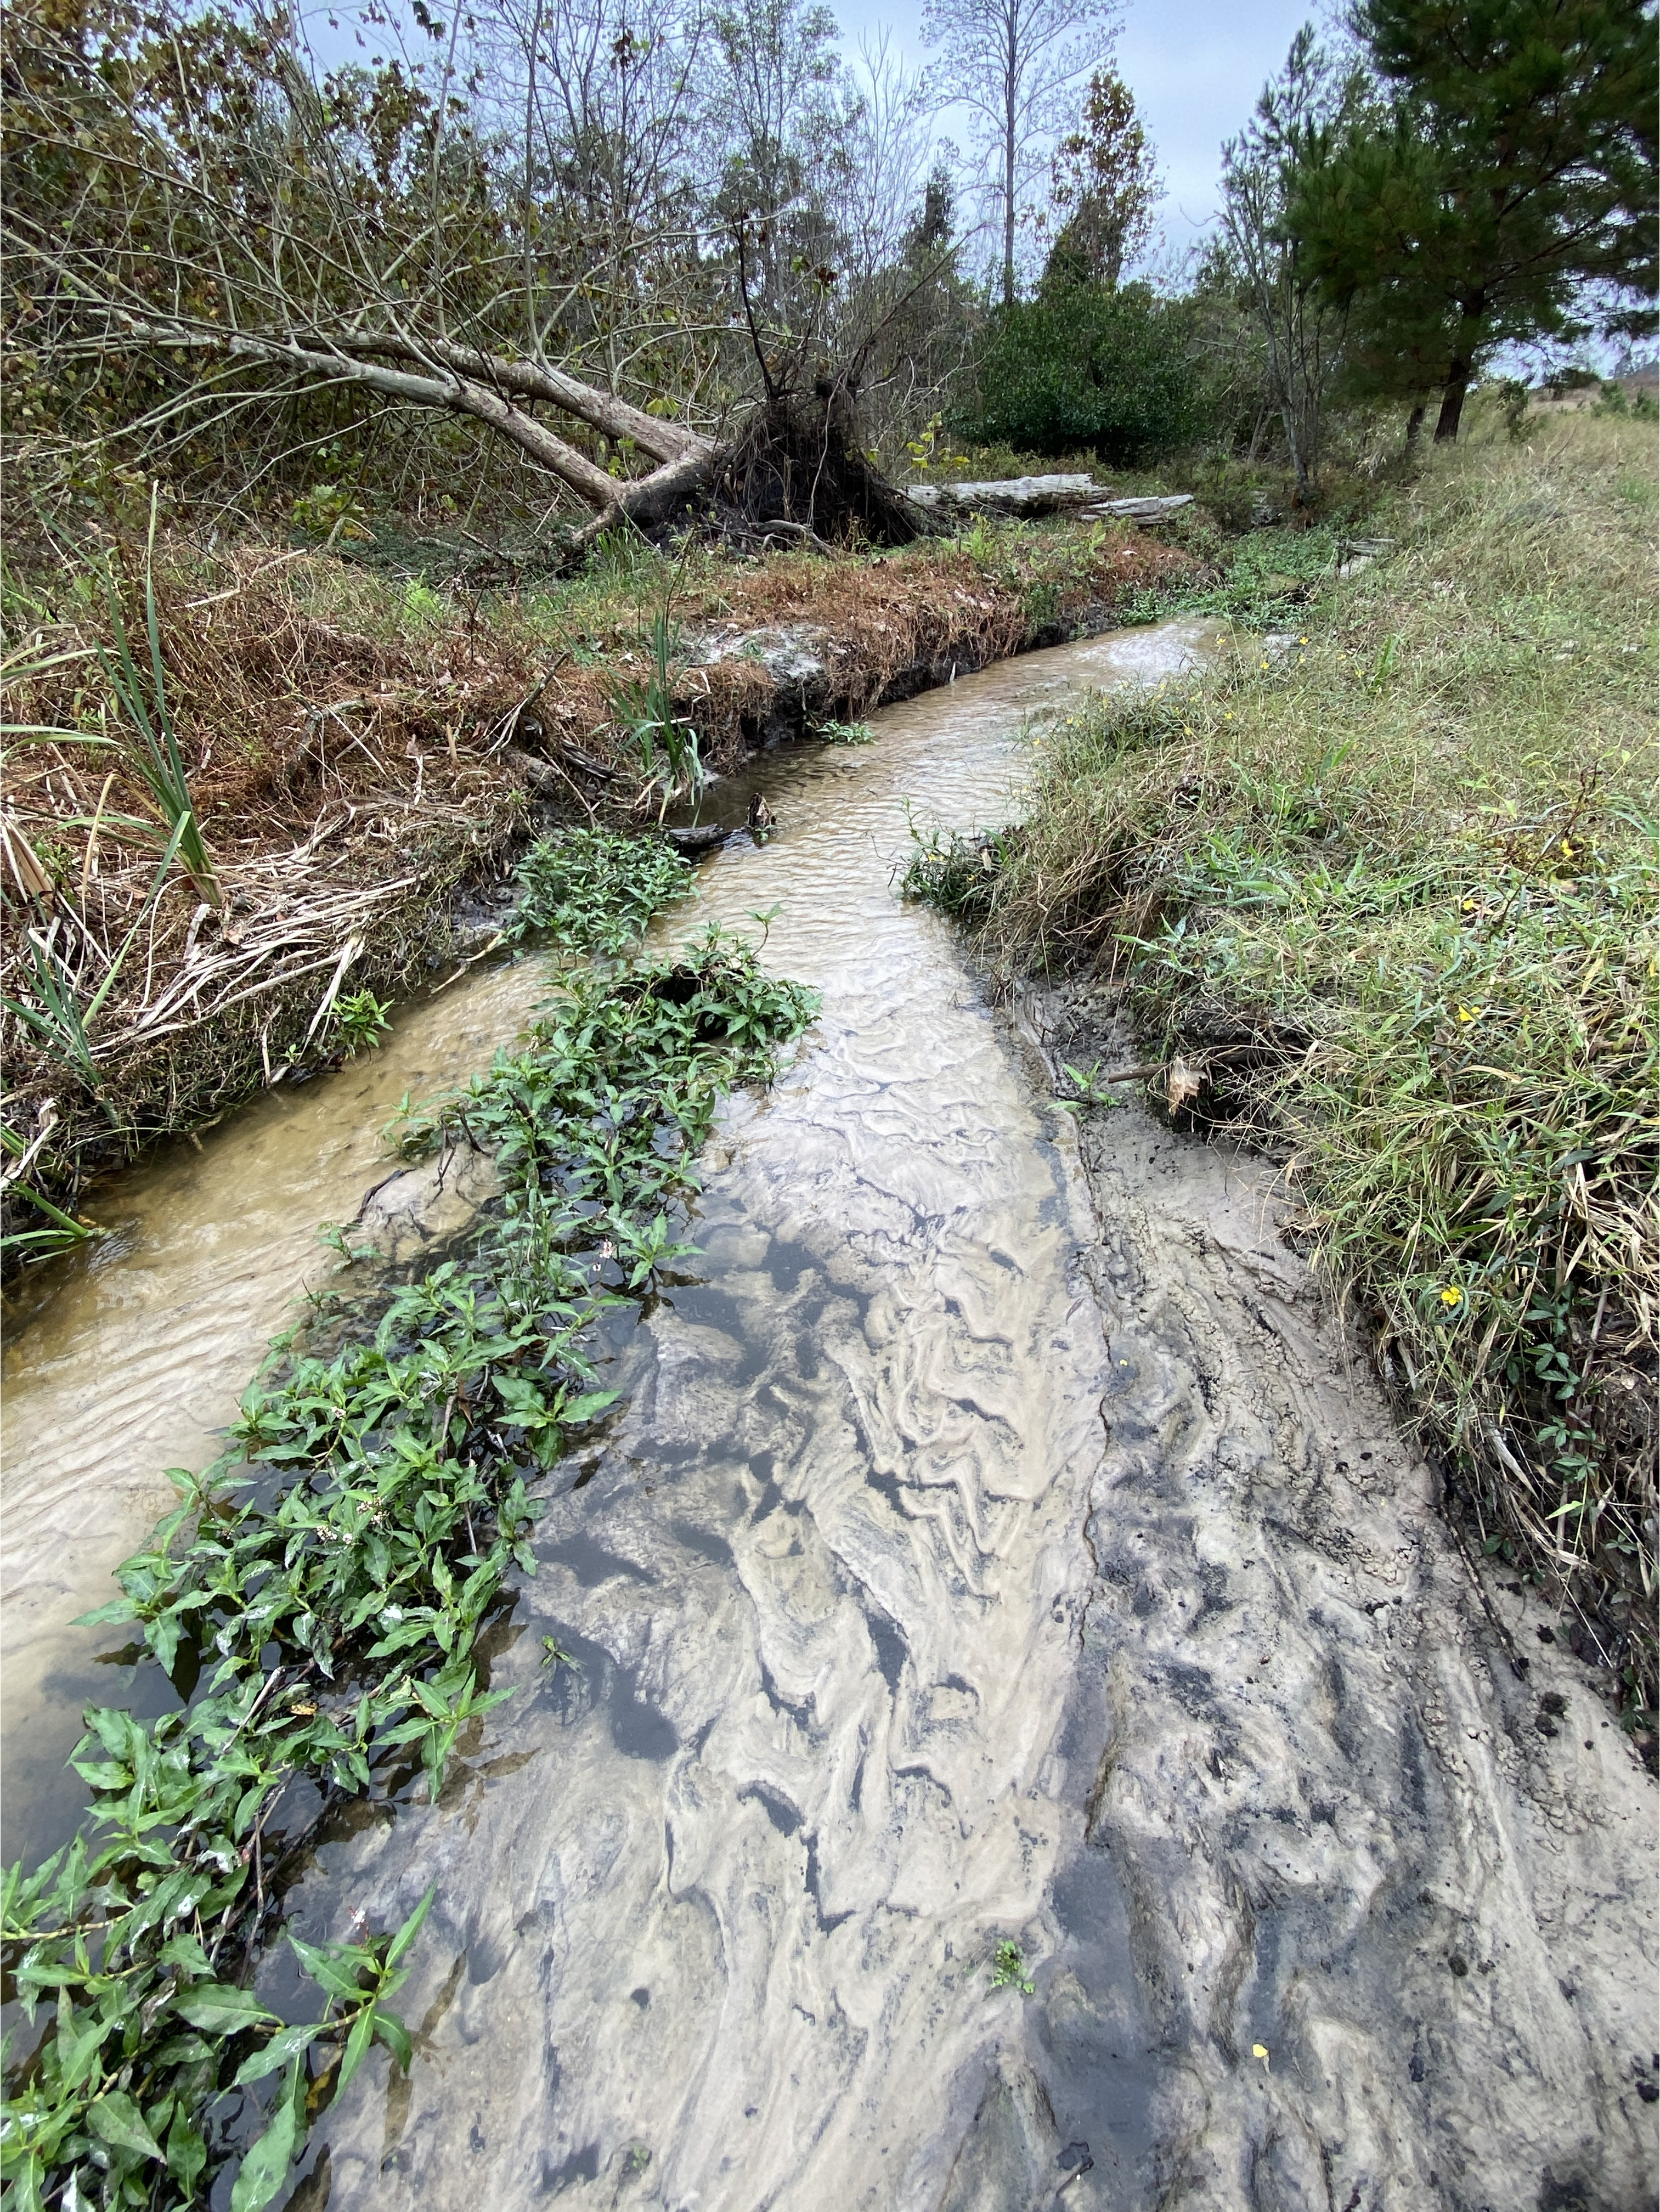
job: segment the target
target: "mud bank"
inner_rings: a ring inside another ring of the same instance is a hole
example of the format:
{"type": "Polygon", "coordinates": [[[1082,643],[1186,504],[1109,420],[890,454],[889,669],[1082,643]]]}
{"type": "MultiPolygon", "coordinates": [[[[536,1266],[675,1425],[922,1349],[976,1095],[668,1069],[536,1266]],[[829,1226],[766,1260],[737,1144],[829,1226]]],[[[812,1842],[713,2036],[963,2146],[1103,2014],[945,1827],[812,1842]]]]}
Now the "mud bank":
{"type": "MultiPolygon", "coordinates": [[[[764,848],[740,839],[704,865],[692,924],[773,910],[768,961],[824,992],[824,1018],[769,1099],[734,1103],[708,1156],[693,1259],[620,1342],[606,1380],[627,1401],[600,1446],[565,1467],[492,1675],[514,1695],[461,1741],[443,1793],[350,1807],[289,1900],[302,1936],[392,1925],[437,1884],[404,2003],[417,2053],[407,2079],[373,2057],[315,2129],[296,2207],[583,2204],[722,2212],[837,2203],[960,2212],[1060,2206],[1627,2212],[1652,2185],[1653,1790],[1572,1661],[1501,1588],[1496,1634],[1416,1463],[1276,1231],[1267,1172],[1167,1131],[1135,1105],[1078,1126],[1051,1103],[1049,1076],[1111,1010],[1031,1000],[1018,1028],[988,1004],[948,924],[892,896],[908,829],[997,827],[1018,803],[1023,717],[1094,684],[1146,682],[1206,647],[1204,626],[1172,624],[1004,666],[882,714],[875,748],[763,758],[731,790],[765,792],[780,828],[764,848]],[[997,1987],[992,1963],[1008,1944],[1021,1968],[997,1987]]],[[[137,1299],[160,1237],[181,1257],[144,1324],[178,1349],[139,1370],[124,1461],[167,1413],[191,1359],[189,1297],[210,1296],[225,1262],[175,1206],[79,1293],[137,1299]]],[[[36,1492],[63,1609],[94,1601],[112,1458],[90,1444],[36,1492]]],[[[240,1134],[300,1105],[276,1098],[225,1131],[216,1237],[234,1253],[252,1190],[240,1134]]],[[[425,1019],[510,1023],[531,963],[462,982],[425,1019]]],[[[68,1376],[9,1403],[13,1468],[46,1454],[68,1376]]],[[[64,1735],[95,1660],[83,1648],[39,1687],[33,1741],[64,1735]]],[[[108,1421],[126,1377],[70,1299],[56,1323],[115,1383],[82,1422],[108,1421]]],[[[295,1289],[296,1249],[273,1236],[240,1328],[295,1289]]],[[[318,1198],[291,1163],[274,1212],[291,1237],[318,1198]]],[[[355,1152],[337,1163],[339,1197],[380,1178],[355,1152]]],[[[279,2007],[290,1985],[274,1951],[258,1986],[279,2007]]],[[[338,1094],[341,1127],[361,1127],[368,1102],[338,1094]]]]}
{"type": "MultiPolygon", "coordinates": [[[[1063,1753],[1080,1832],[1053,1895],[1059,1939],[1045,2012],[1101,2016],[1097,1911],[1105,1892],[1130,1965],[1139,2028],[1155,2063],[1153,2147],[1135,2184],[1127,2175],[1099,2200],[1116,2204],[1389,2208],[1630,2208],[1651,2203],[1656,2178],[1654,1788],[1589,1672],[1551,1639],[1550,1615],[1507,1578],[1472,1570],[1440,1516],[1432,1469],[1405,1449],[1362,1352],[1341,1340],[1317,1285],[1277,1232],[1274,1171],[1174,1134],[1136,1103],[1085,1121],[1079,1144],[1100,1239],[1089,1261],[1107,1342],[1104,1457],[1092,1479],[1084,1534],[1092,1567],[1063,1753]]],[[[987,2195],[984,2203],[1043,2203],[1043,2030],[1037,2027],[1011,2094],[988,2109],[987,2155],[1031,2177],[1029,2194],[987,2195]]],[[[1111,1004],[1081,993],[1027,1001],[1025,1030],[1050,1070],[1114,1041],[1111,1004]]]]}

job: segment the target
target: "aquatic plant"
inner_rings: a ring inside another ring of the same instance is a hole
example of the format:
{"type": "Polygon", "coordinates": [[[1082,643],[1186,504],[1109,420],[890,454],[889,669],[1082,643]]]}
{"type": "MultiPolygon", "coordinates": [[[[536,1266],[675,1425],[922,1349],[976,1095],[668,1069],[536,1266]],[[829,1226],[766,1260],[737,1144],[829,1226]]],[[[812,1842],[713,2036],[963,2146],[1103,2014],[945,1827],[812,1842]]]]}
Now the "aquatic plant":
{"type": "Polygon", "coordinates": [[[694,871],[660,836],[633,835],[597,828],[574,828],[540,841],[525,856],[516,873],[520,900],[502,933],[512,941],[538,933],[574,950],[615,957],[639,937],[653,914],[690,892],[694,871]]]}
{"type": "Polygon", "coordinates": [[[378,1048],[383,1035],[390,1029],[389,1008],[368,988],[338,997],[332,1009],[332,1018],[337,1034],[349,1056],[365,1048],[378,1048]]]}
{"type": "Polygon", "coordinates": [[[15,2207],[203,2205],[228,2176],[231,2212],[260,2212],[282,2190],[307,2125],[379,2039],[407,2065],[409,2037],[387,2003],[421,1916],[355,1946],[290,1944],[322,2003],[315,2018],[283,2021],[249,1986],[311,1836],[344,1797],[397,1798],[423,1769],[435,1799],[459,1737],[505,1693],[483,1688],[477,1645],[517,1571],[534,1573],[535,1484],[616,1394],[593,1388],[582,1334],[601,1310],[662,1261],[696,1178],[694,1154],[726,1089],[769,1075],[775,1050],[812,1018],[813,995],[763,975],[748,947],[713,930],[678,959],[573,977],[518,1051],[402,1130],[405,1150],[465,1133],[495,1147],[506,1198],[471,1254],[386,1297],[372,1334],[325,1353],[296,1331],[246,1394],[228,1452],[201,1477],[173,1472],[180,1503],[116,1576],[123,1595],[87,1619],[131,1624],[185,1701],[155,1721],[94,1707],[72,1762],[91,1796],[91,1816],[75,1840],[31,1872],[12,1867],[0,1892],[0,1942],[27,2022],[50,2003],[54,2019],[11,2067],[0,2136],[0,2169],[15,2207]]]}
{"type": "Polygon", "coordinates": [[[901,896],[910,902],[931,905],[966,926],[982,927],[989,916],[1004,869],[1024,835],[1018,826],[994,833],[946,834],[935,828],[924,834],[911,819],[909,825],[914,850],[900,883],[901,896]]]}

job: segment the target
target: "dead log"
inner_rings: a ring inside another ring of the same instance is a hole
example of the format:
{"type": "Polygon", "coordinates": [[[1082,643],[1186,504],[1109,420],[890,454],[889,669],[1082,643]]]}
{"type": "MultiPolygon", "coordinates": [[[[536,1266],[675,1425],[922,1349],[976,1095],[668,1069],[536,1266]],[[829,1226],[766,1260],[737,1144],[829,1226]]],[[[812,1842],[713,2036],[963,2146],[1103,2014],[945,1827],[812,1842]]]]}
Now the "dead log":
{"type": "Polygon", "coordinates": [[[792,534],[822,550],[855,539],[885,546],[906,544],[939,526],[938,522],[866,461],[842,394],[823,391],[805,400],[775,390],[723,445],[539,362],[496,356],[444,340],[393,332],[261,332],[122,314],[120,332],[131,343],[269,365],[319,384],[349,384],[398,402],[438,408],[467,416],[513,443],[592,509],[592,519],[568,538],[568,556],[579,561],[604,534],[624,526],[653,535],[684,520],[746,543],[792,534]],[[531,411],[538,403],[555,408],[606,437],[629,441],[659,465],[637,478],[617,477],[531,411]]]}

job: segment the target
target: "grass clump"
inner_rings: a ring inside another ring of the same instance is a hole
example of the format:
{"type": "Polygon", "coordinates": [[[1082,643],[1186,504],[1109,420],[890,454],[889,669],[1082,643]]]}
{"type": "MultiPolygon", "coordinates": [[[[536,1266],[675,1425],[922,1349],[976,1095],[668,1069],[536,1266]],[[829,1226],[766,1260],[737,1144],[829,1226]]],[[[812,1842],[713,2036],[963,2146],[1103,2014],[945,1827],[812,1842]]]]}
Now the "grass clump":
{"type": "Polygon", "coordinates": [[[1624,489],[1651,456],[1626,424],[1576,420],[1541,451],[1496,441],[1450,455],[1393,513],[1398,551],[1319,602],[1289,652],[1238,649],[1213,678],[1096,706],[1046,741],[1025,832],[969,903],[989,951],[1006,967],[1104,960],[1124,977],[1142,1030],[1205,1076],[1200,1112],[1253,1128],[1287,1154],[1318,1256],[1373,1325],[1383,1370],[1450,1469],[1483,1543],[1577,1613],[1576,1647],[1623,1670],[1630,1724],[1651,1729],[1656,1352],[1660,1351],[1652,688],[1655,615],[1647,510],[1624,489]]]}
{"type": "Polygon", "coordinates": [[[616,957],[637,939],[657,910],[690,894],[694,879],[692,868],[663,840],[594,827],[569,829],[538,842],[524,855],[516,876],[520,896],[503,933],[513,940],[538,933],[573,950],[616,957]]]}
{"type": "Polygon", "coordinates": [[[1349,543],[1347,534],[1333,523],[1304,528],[1262,527],[1229,540],[1211,531],[1201,539],[1213,562],[1207,580],[1158,579],[1129,595],[1124,617],[1130,623],[1161,622],[1177,614],[1209,614],[1225,618],[1245,629],[1273,629],[1295,619],[1300,608],[1331,583],[1349,543]]]}
{"type": "Polygon", "coordinates": [[[92,1802],[83,1832],[37,1869],[6,1873],[0,1942],[31,2035],[9,2053],[0,2169],[17,2207],[230,2204],[256,2212],[279,2196],[311,2116],[339,2090],[376,2039],[407,2065],[410,2039],[387,2003],[418,1923],[353,1946],[291,1946],[317,1993],[311,2018],[281,2020],[251,1988],[271,1925],[317,1826],[344,1797],[396,1801],[424,1771],[435,1798],[457,1741],[502,1693],[485,1687],[479,1638],[509,1600],[511,1571],[534,1572],[535,1484],[615,1394],[593,1390],[582,1334],[603,1308],[683,1249],[672,1225],[698,1183],[693,1158],[726,1089],[769,1075],[774,1051],[811,1018],[812,994],[764,975],[749,949],[712,931],[682,959],[572,977],[525,1042],[458,1097],[404,1122],[404,1149],[418,1152],[461,1128],[496,1148],[506,1200],[471,1254],[391,1294],[366,1335],[344,1316],[334,1352],[283,1344],[246,1397],[226,1455],[201,1477],[174,1475],[181,1502],[118,1576],[123,1595],[89,1619],[131,1624],[180,1695],[180,1707],[151,1722],[113,1708],[92,1709],[74,1762],[92,1802]]]}
{"type": "Polygon", "coordinates": [[[1029,1973],[1021,1947],[1011,1939],[997,1944],[990,1962],[991,1987],[994,1991],[1009,1987],[1016,1988],[1024,1995],[1032,1995],[1036,1984],[1029,1973]]]}

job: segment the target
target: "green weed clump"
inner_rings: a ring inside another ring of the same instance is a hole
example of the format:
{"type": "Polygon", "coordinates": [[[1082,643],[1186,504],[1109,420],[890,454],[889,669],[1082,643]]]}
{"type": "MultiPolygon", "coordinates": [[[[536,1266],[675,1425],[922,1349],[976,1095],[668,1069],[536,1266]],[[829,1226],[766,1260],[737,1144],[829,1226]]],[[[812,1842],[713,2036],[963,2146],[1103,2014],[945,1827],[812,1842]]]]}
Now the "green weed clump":
{"type": "Polygon", "coordinates": [[[399,1133],[409,1152],[461,1130],[496,1148],[506,1200],[471,1254],[390,1295],[370,1335],[325,1354],[290,1339],[246,1395],[227,1452],[202,1478],[174,1474],[181,1502],[117,1576],[123,1595],[88,1620],[131,1624],[184,1702],[156,1721],[94,1708],[73,1762],[92,1799],[85,1829],[37,1869],[6,1873],[0,1924],[9,1979],[34,2034],[10,2062],[0,2158],[12,2205],[228,2206],[258,2212],[282,2191],[311,2117],[337,2093],[377,2039],[406,2066],[410,2039],[388,2003],[425,1905],[399,1930],[353,1945],[290,1945],[318,1996],[312,2017],[285,2021],[251,1987],[260,1954],[316,1826],[345,1797],[398,1798],[424,1769],[434,1799],[459,1736],[503,1693],[483,1687],[479,1636],[509,1599],[510,1572],[534,1573],[535,1483],[616,1394],[593,1389],[582,1334],[602,1309],[684,1250],[676,1228],[697,1182],[694,1157],[724,1091],[769,1075],[775,1050],[811,1019],[813,994],[765,976],[748,948],[712,930],[681,959],[571,977],[520,1050],[399,1133]]]}
{"type": "Polygon", "coordinates": [[[694,871],[668,844],[660,839],[594,828],[566,830],[534,845],[526,855],[516,872],[520,897],[503,934],[515,941],[536,933],[572,950],[617,957],[638,938],[655,912],[690,893],[694,871]]]}
{"type": "Polygon", "coordinates": [[[1493,439],[1444,460],[1383,518],[1398,549],[1348,584],[1323,586],[1289,648],[1274,653],[1246,637],[1212,677],[1096,705],[1045,739],[1026,828],[958,897],[1004,967],[1105,962],[1121,975],[1149,1042],[1205,1074],[1201,1115],[1246,1126],[1286,1157],[1318,1258],[1373,1327],[1381,1364],[1426,1442],[1439,1450],[1484,1544],[1577,1614],[1578,1648],[1623,1670],[1630,1723],[1652,1727],[1652,1537],[1656,1510],[1654,1386],[1660,1340],[1656,899],[1651,507],[1630,490],[1639,457],[1630,426],[1578,419],[1545,451],[1493,439]]]}
{"type": "Polygon", "coordinates": [[[1162,621],[1179,613],[1217,615],[1247,629],[1281,629],[1295,619],[1301,606],[1332,581],[1347,543],[1346,533],[1335,524],[1323,524],[1304,529],[1265,528],[1254,530],[1224,546],[1219,542],[1209,547],[1217,565],[1208,579],[1156,580],[1131,592],[1125,602],[1124,619],[1132,624],[1162,621]]]}
{"type": "Polygon", "coordinates": [[[986,921],[994,911],[1000,882],[1022,838],[1018,827],[994,833],[946,833],[935,829],[924,836],[912,826],[914,850],[900,884],[902,897],[933,906],[964,927],[976,927],[986,921]]]}

